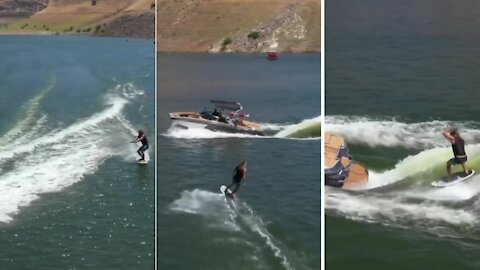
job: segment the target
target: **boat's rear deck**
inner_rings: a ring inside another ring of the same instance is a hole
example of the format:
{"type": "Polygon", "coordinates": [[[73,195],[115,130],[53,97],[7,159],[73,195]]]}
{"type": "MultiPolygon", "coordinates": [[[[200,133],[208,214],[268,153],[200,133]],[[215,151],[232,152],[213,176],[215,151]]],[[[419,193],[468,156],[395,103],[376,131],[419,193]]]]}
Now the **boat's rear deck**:
{"type": "Polygon", "coordinates": [[[325,146],[324,163],[326,168],[330,168],[334,166],[337,162],[340,149],[345,147],[345,144],[343,138],[329,133],[325,133],[324,146],[325,146]]]}
{"type": "Polygon", "coordinates": [[[357,189],[363,187],[367,184],[368,180],[368,172],[365,167],[361,165],[356,163],[352,163],[349,169],[349,174],[342,187],[344,189],[357,189]]]}
{"type": "Polygon", "coordinates": [[[344,140],[342,137],[328,133],[325,133],[325,146],[324,160],[325,168],[328,169],[334,167],[339,161],[344,168],[348,168],[348,175],[343,184],[342,189],[357,189],[363,186],[365,186],[368,181],[368,172],[365,167],[359,164],[355,163],[351,161],[350,157],[343,157],[339,154],[342,149],[346,149],[346,145],[344,140]]]}
{"type": "Polygon", "coordinates": [[[195,112],[174,112],[169,114],[172,116],[178,117],[191,118],[197,119],[201,118],[200,114],[195,112]]]}
{"type": "Polygon", "coordinates": [[[260,126],[259,124],[249,121],[242,120],[237,123],[238,125],[244,127],[256,130],[262,130],[261,124],[260,126]]]}

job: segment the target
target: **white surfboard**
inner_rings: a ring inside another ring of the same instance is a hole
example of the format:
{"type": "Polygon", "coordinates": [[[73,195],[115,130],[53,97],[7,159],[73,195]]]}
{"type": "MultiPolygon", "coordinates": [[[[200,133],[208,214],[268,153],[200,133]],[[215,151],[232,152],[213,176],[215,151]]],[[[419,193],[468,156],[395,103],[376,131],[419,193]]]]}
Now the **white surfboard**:
{"type": "Polygon", "coordinates": [[[233,199],[233,194],[231,190],[226,188],[228,187],[224,185],[223,184],[220,188],[221,193],[228,197],[233,199]]]}
{"type": "Polygon", "coordinates": [[[463,172],[461,172],[455,173],[450,176],[445,176],[438,180],[431,183],[432,186],[437,187],[444,187],[453,185],[466,180],[475,174],[475,170],[470,170],[469,174],[465,176],[463,172]]]}
{"type": "Polygon", "coordinates": [[[140,160],[136,162],[140,165],[144,165],[148,164],[148,161],[146,160],[140,160]]]}

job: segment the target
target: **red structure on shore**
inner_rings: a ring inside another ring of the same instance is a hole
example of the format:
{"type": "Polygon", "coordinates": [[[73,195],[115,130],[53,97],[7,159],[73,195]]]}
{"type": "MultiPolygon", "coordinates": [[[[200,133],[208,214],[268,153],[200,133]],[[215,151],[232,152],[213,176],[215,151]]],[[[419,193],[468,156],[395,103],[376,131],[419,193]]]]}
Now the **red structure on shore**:
{"type": "Polygon", "coordinates": [[[278,58],[278,56],[276,52],[270,51],[272,52],[268,52],[267,55],[267,59],[271,61],[276,61],[278,58]]]}

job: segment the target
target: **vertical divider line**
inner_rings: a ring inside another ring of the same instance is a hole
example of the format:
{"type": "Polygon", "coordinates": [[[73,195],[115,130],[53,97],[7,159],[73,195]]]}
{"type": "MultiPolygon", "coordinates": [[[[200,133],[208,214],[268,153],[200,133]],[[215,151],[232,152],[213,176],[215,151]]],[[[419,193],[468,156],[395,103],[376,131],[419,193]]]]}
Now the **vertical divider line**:
{"type": "Polygon", "coordinates": [[[158,70],[157,72],[158,64],[157,66],[158,56],[157,50],[158,42],[157,38],[158,30],[157,32],[158,9],[158,5],[157,0],[155,0],[155,28],[154,41],[155,47],[154,45],[155,63],[155,76],[154,74],[155,82],[155,133],[155,140],[156,144],[154,156],[155,156],[155,162],[154,166],[155,166],[154,172],[155,176],[154,175],[155,182],[154,186],[155,190],[155,219],[154,245],[155,243],[154,251],[155,255],[154,256],[155,261],[154,264],[154,270],[158,269],[158,264],[157,266],[158,258],[158,213],[158,179],[158,153],[159,149],[158,136],[158,118],[157,120],[158,114],[158,70]]]}
{"type": "Polygon", "coordinates": [[[320,193],[321,199],[320,210],[321,230],[321,269],[324,270],[326,266],[325,261],[326,253],[325,246],[326,248],[325,229],[325,187],[324,166],[324,144],[325,116],[326,112],[325,105],[325,59],[326,58],[325,45],[325,0],[321,0],[321,29],[320,27],[321,35],[321,89],[320,101],[321,107],[321,119],[320,117],[321,125],[321,149],[320,156],[321,165],[320,163],[321,195],[320,193]]]}

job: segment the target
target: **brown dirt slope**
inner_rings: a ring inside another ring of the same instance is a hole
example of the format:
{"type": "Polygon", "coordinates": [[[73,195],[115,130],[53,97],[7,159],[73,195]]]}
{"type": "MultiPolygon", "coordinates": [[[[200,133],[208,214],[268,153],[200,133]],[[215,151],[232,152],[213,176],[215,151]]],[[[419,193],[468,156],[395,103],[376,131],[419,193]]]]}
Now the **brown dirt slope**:
{"type": "Polygon", "coordinates": [[[154,0],[50,0],[46,8],[34,14],[27,19],[10,24],[3,28],[4,31],[9,31],[15,33],[27,32],[36,33],[41,32],[63,34],[90,34],[116,36],[128,36],[134,32],[136,37],[154,37],[154,20],[145,19],[154,17],[154,0]]]}
{"type": "Polygon", "coordinates": [[[280,52],[319,52],[321,40],[320,30],[321,17],[320,0],[185,0],[158,0],[157,9],[158,16],[157,20],[158,38],[157,46],[159,51],[212,52],[262,52],[273,50],[280,52]],[[258,38],[255,39],[247,35],[258,32],[258,38]],[[232,42],[225,44],[226,39],[232,42]]]}

